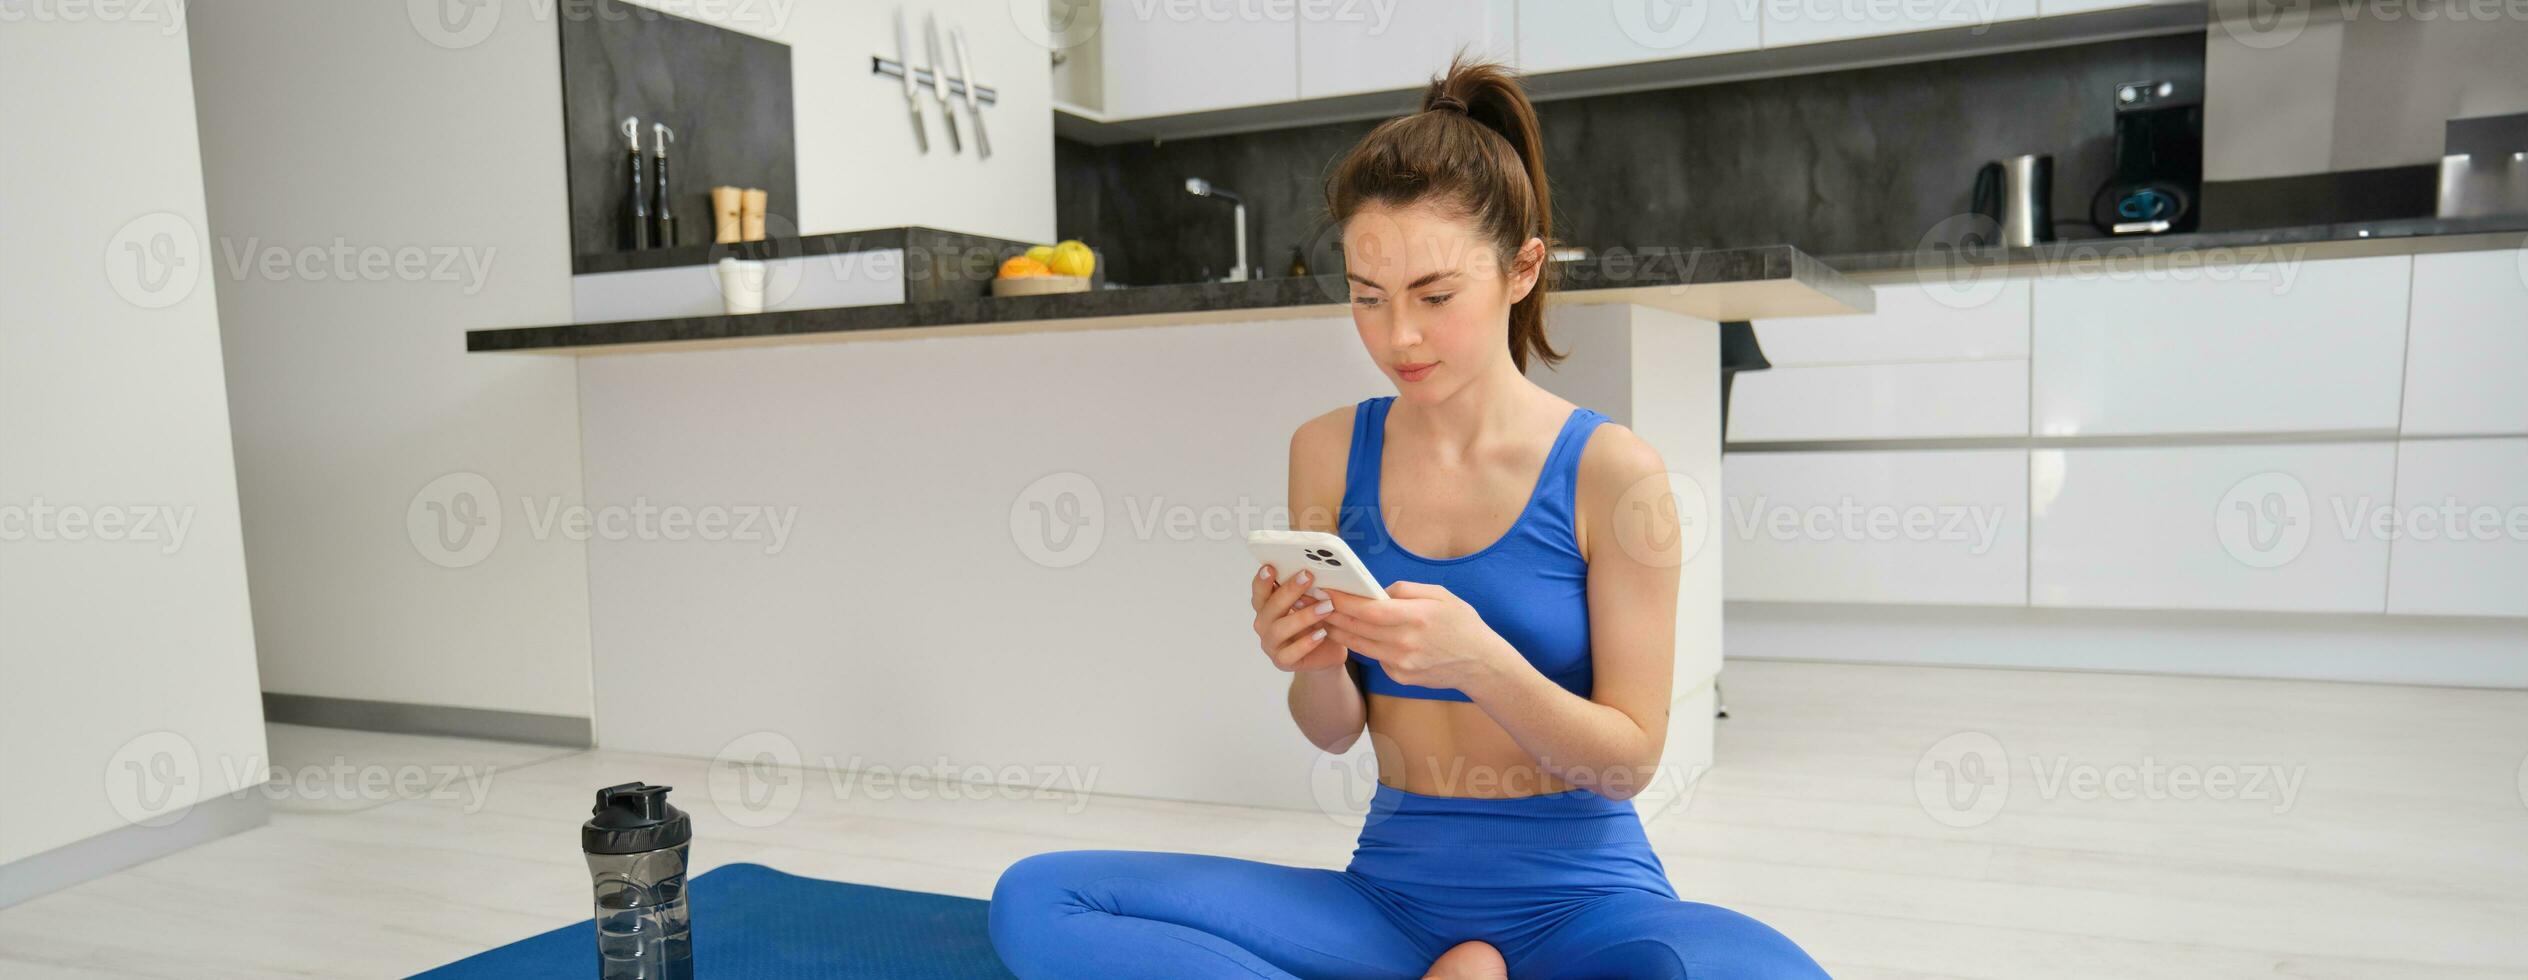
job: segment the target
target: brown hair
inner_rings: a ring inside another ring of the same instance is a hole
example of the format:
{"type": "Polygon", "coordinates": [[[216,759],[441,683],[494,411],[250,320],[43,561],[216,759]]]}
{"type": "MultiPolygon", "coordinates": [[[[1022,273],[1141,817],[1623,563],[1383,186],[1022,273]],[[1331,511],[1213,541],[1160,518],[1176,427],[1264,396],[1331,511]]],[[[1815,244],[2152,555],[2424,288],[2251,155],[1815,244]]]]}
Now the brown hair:
{"type": "MultiPolygon", "coordinates": [[[[1505,270],[1528,239],[1537,238],[1552,246],[1550,203],[1540,131],[1533,107],[1514,74],[1498,64],[1468,60],[1462,53],[1424,91],[1419,112],[1389,120],[1365,136],[1338,164],[1325,184],[1329,216],[1340,225],[1368,203],[1399,207],[1428,200],[1440,202],[1477,221],[1498,251],[1505,270]]],[[[1566,356],[1552,348],[1544,335],[1543,306],[1553,268],[1549,257],[1541,262],[1535,287],[1510,311],[1508,344],[1515,365],[1524,373],[1532,356],[1550,367],[1566,356]]]]}

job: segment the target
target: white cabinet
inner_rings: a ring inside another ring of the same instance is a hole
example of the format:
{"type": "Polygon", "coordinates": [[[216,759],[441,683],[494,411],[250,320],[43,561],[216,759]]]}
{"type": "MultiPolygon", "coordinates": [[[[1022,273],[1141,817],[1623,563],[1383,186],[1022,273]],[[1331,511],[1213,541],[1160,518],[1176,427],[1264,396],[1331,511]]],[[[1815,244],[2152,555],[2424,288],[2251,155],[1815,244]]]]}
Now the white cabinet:
{"type": "Polygon", "coordinates": [[[2388,569],[2388,540],[2347,525],[2363,508],[2392,500],[2396,446],[2390,443],[2052,449],[2031,452],[2030,599],[2037,606],[2350,612],[2384,612],[2388,569]]]}
{"type": "Polygon", "coordinates": [[[2389,612],[2489,616],[2528,616],[2528,438],[2411,441],[2400,445],[2393,516],[2364,515],[2364,533],[2378,533],[2384,520],[2393,537],[2388,606],[2389,612]]]}
{"type": "Polygon", "coordinates": [[[2406,364],[2403,433],[2423,435],[2528,434],[2528,249],[2416,256],[2414,260],[2412,308],[2406,364]]]}
{"type": "Polygon", "coordinates": [[[2112,267],[2090,274],[2037,280],[2034,297],[2032,392],[2037,436],[2305,432],[2396,429],[2411,258],[2391,256],[2317,261],[2271,261],[2119,271],[2112,267]]]}
{"type": "Polygon", "coordinates": [[[1357,2],[1297,3],[1298,91],[1302,99],[1401,89],[1418,89],[1445,70],[1452,56],[1462,48],[1472,57],[1510,62],[1516,58],[1516,10],[1512,0],[1413,0],[1378,4],[1361,0],[1357,2]]]}
{"type": "Polygon", "coordinates": [[[2028,435],[2028,372],[2026,360],[2003,360],[1787,367],[1739,374],[1734,383],[1727,436],[1736,443],[2021,436],[2028,435]]]}
{"type": "Polygon", "coordinates": [[[1098,44],[1103,78],[1104,112],[1109,118],[1128,119],[1286,102],[1298,99],[1297,4],[1190,3],[1179,0],[1124,0],[1102,4],[1098,44]]]}
{"type": "Polygon", "coordinates": [[[1599,0],[1575,3],[1570,0],[1517,0],[1517,55],[1524,71],[1545,72],[1664,60],[1753,49],[1760,45],[1759,17],[1753,4],[1737,0],[1599,0]]]}
{"type": "Polygon", "coordinates": [[[2024,436],[2028,434],[2029,281],[2022,279],[1979,284],[1965,290],[1908,283],[1875,286],[1876,310],[1868,315],[1764,320],[1754,326],[1773,370],[1740,374],[1735,382],[1728,437],[1737,443],[1757,442],[2024,436]]]}
{"type": "Polygon", "coordinates": [[[2018,605],[2026,603],[2027,513],[2027,452],[2020,450],[1734,453],[1724,460],[1724,596],[1731,600],[1866,603],[2018,605]]]}
{"type": "Polygon", "coordinates": [[[2025,278],[1953,287],[1899,283],[1874,286],[1875,311],[1864,315],[1767,319],[1753,324],[1768,361],[1778,366],[2027,358],[2030,350],[2031,285],[2025,278]]]}
{"type": "Polygon", "coordinates": [[[2003,21],[2030,18],[2038,14],[2038,0],[1763,0],[1763,44],[1767,48],[1937,29],[1986,27],[2003,21]]]}

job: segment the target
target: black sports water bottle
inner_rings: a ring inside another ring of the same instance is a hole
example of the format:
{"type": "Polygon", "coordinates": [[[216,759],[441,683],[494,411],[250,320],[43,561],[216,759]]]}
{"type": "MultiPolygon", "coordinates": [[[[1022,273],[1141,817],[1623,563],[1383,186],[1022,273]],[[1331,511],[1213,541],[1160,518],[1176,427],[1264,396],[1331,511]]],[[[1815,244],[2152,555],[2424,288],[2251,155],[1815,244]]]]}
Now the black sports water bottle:
{"type": "Polygon", "coordinates": [[[631,782],[598,790],[592,818],[582,826],[583,850],[592,875],[600,980],[692,980],[694,974],[690,936],[690,915],[685,893],[691,819],[666,801],[670,787],[631,782]]]}

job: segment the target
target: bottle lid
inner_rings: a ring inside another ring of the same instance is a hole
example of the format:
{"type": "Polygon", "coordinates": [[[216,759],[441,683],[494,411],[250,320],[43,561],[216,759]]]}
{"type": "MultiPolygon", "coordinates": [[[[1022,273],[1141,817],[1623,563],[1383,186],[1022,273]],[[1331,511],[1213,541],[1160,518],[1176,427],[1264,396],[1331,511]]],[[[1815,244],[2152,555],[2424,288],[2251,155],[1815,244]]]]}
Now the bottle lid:
{"type": "Polygon", "coordinates": [[[583,851],[594,854],[628,854],[668,848],[688,843],[692,835],[690,817],[667,802],[666,795],[673,787],[633,782],[597,790],[591,819],[582,826],[583,851]]]}

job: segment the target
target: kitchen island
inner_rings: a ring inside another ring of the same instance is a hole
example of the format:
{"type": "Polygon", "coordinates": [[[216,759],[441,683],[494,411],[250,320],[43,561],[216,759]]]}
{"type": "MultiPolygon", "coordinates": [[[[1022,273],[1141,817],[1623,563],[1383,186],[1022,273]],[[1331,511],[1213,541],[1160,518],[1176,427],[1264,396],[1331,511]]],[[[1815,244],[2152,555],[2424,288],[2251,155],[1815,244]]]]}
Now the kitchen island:
{"type": "MultiPolygon", "coordinates": [[[[878,769],[1002,787],[1056,785],[1127,795],[1358,813],[1371,783],[1367,746],[1325,757],[1292,731],[1281,701],[1285,677],[1264,661],[1247,629],[1245,532],[1285,525],[1288,439],[1303,420],[1394,389],[1361,349],[1338,277],[1322,277],[474,331],[471,351],[577,357],[586,504],[594,511],[660,515],[587,535],[597,741],[611,748],[804,766],[808,792],[842,791],[825,772],[878,769]]],[[[1662,453],[1688,540],[1681,587],[1668,777],[1643,806],[1671,806],[1711,758],[1712,681],[1721,664],[1719,320],[1867,313],[1872,293],[1789,247],[1608,253],[1562,266],[1547,325],[1566,362],[1530,372],[1541,384],[1638,432],[1662,453]]],[[[550,534],[553,523],[522,500],[529,532],[550,534]]]]}

